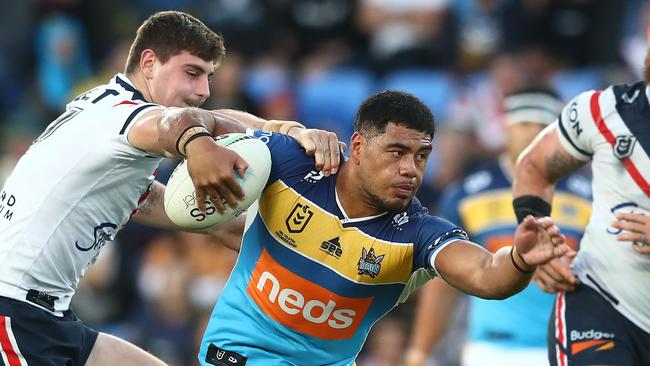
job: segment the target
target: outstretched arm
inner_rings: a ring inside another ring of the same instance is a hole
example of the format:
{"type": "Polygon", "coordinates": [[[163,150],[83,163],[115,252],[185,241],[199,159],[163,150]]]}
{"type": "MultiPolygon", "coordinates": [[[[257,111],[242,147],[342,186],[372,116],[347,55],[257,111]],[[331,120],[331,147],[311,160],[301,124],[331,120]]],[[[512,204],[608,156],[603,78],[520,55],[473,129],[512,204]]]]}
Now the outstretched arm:
{"type": "Polygon", "coordinates": [[[558,228],[549,217],[544,217],[535,219],[528,215],[518,227],[515,235],[515,239],[512,247],[503,248],[493,254],[476,244],[468,241],[457,241],[441,249],[435,258],[434,266],[443,279],[459,290],[474,296],[491,299],[504,299],[520,291],[527,286],[537,265],[544,264],[554,258],[566,255],[574,255],[558,228]]]}

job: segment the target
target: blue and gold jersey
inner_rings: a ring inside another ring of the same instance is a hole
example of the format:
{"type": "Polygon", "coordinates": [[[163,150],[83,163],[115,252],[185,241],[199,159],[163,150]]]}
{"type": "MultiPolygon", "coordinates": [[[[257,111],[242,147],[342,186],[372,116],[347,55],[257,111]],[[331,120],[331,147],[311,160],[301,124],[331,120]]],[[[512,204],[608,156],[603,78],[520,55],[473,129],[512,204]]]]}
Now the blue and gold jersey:
{"type": "Polygon", "coordinates": [[[338,200],[336,189],[336,175],[326,177],[314,170],[314,162],[294,140],[284,135],[256,131],[255,135],[268,144],[272,157],[271,175],[259,202],[257,212],[249,210],[239,259],[215,307],[204,336],[199,357],[202,364],[231,365],[220,360],[230,356],[241,364],[239,357],[246,358],[246,365],[351,365],[373,324],[409,295],[418,286],[436,274],[430,264],[432,256],[447,244],[466,237],[465,233],[453,224],[428,214],[426,209],[414,198],[405,211],[363,218],[348,218],[338,200]],[[222,358],[206,364],[206,355],[216,359],[215,353],[222,358]]]}
{"type": "MultiPolygon", "coordinates": [[[[474,242],[479,243],[493,253],[502,247],[512,245],[517,224],[512,204],[511,182],[505,175],[501,166],[495,162],[477,170],[460,183],[449,188],[442,196],[440,207],[441,216],[465,228],[474,242]]],[[[553,295],[544,293],[533,283],[520,293],[502,301],[486,300],[470,296],[469,325],[469,336],[471,341],[492,343],[507,347],[546,347],[546,327],[554,299],[553,295]]],[[[591,188],[589,180],[579,175],[573,175],[557,183],[553,204],[552,218],[566,236],[570,244],[576,249],[590,216],[591,208],[591,188]]]]}

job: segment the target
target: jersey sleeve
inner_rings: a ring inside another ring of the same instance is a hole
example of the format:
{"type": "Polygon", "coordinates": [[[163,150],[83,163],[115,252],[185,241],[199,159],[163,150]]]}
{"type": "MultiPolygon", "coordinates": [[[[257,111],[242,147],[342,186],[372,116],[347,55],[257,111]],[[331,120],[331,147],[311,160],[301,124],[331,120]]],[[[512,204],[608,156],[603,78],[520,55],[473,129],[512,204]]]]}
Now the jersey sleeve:
{"type": "Polygon", "coordinates": [[[432,269],[438,273],[433,265],[435,257],[442,248],[458,240],[468,240],[468,235],[463,229],[443,219],[426,214],[421,217],[417,230],[416,245],[419,250],[417,250],[414,265],[415,269],[423,268],[428,269],[432,269]]]}
{"type": "Polygon", "coordinates": [[[283,178],[288,178],[308,172],[314,169],[315,163],[314,158],[306,154],[304,150],[295,139],[287,135],[259,130],[255,130],[252,135],[258,138],[267,145],[271,154],[272,166],[271,171],[267,185],[268,186],[277,180],[283,178]]]}
{"type": "Polygon", "coordinates": [[[579,95],[566,105],[557,120],[557,131],[560,142],[565,149],[575,158],[582,161],[590,161],[594,151],[594,139],[599,133],[592,117],[590,105],[592,96],[595,92],[590,90],[579,95]]]}

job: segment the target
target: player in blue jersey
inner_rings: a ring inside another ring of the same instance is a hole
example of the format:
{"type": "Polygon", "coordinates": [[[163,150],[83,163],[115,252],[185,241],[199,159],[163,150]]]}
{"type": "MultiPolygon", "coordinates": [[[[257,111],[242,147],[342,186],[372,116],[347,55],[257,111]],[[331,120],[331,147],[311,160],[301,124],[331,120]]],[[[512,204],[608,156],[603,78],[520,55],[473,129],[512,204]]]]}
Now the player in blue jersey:
{"type": "Polygon", "coordinates": [[[272,157],[271,175],[257,207],[249,209],[239,259],[215,307],[202,341],[199,359],[202,365],[349,365],[353,363],[372,325],[429,278],[439,275],[456,288],[480,297],[501,299],[520,291],[528,284],[535,266],[571,250],[550,218],[528,219],[518,227],[511,247],[503,248],[493,254],[469,241],[464,231],[454,224],[430,215],[414,196],[422,181],[434,134],[433,115],[421,101],[407,93],[387,91],[369,97],[358,110],[350,148],[350,158],[342,164],[338,174],[327,176],[313,170],[313,159],[305,155],[294,141],[282,135],[254,132],[269,147],[272,157]]]}
{"type": "MultiPolygon", "coordinates": [[[[554,121],[561,110],[562,104],[556,94],[543,86],[529,86],[506,97],[504,101],[506,133],[506,151],[495,161],[480,167],[461,182],[448,188],[443,194],[440,206],[441,216],[464,227],[473,239],[492,252],[512,243],[517,220],[511,206],[512,198],[511,186],[514,166],[518,156],[537,134],[554,121]]],[[[553,295],[543,293],[537,286],[531,284],[520,293],[502,301],[491,301],[473,297],[469,297],[468,328],[468,339],[463,351],[461,364],[465,366],[476,365],[547,365],[546,346],[546,330],[548,315],[554,300],[553,295]]],[[[420,294],[407,359],[408,366],[424,365],[427,357],[444,334],[454,311],[459,292],[441,281],[432,281],[425,285],[420,294]]],[[[566,235],[574,248],[579,241],[590,214],[590,182],[582,176],[574,175],[560,182],[557,187],[552,218],[566,235]]]]}

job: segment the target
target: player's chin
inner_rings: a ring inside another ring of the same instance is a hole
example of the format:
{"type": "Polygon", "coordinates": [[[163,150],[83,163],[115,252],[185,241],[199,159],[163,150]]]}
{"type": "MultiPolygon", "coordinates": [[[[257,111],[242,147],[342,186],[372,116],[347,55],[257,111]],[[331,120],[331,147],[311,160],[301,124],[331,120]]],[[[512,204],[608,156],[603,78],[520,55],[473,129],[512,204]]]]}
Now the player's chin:
{"type": "Polygon", "coordinates": [[[412,196],[407,196],[409,197],[396,197],[387,202],[385,202],[385,208],[390,212],[401,212],[405,210],[408,206],[412,200],[412,196]]]}

